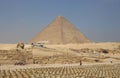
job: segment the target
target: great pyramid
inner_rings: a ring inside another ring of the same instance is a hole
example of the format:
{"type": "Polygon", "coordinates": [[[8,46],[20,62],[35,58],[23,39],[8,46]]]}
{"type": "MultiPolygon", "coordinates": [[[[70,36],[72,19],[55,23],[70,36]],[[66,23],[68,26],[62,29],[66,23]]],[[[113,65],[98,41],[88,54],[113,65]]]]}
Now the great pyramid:
{"type": "Polygon", "coordinates": [[[37,36],[33,38],[30,42],[32,43],[42,41],[48,41],[49,44],[61,44],[76,43],[87,43],[91,41],[87,38],[86,37],[86,36],[82,34],[84,33],[82,33],[72,24],[66,19],[62,16],[59,16],[54,20],[45,28],[39,33],[38,34],[37,36]]]}

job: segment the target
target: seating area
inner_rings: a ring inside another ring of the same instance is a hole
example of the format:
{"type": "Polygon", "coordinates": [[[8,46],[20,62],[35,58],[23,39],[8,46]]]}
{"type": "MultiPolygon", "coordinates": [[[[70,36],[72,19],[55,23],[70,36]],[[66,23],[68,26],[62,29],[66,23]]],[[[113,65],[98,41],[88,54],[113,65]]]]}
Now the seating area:
{"type": "Polygon", "coordinates": [[[37,68],[38,67],[28,68],[12,69],[13,70],[7,69],[8,70],[2,69],[0,71],[0,78],[120,78],[120,64],[98,64],[94,65],[90,65],[76,66],[62,66],[58,67],[60,66],[54,67],[39,67],[37,68]]]}

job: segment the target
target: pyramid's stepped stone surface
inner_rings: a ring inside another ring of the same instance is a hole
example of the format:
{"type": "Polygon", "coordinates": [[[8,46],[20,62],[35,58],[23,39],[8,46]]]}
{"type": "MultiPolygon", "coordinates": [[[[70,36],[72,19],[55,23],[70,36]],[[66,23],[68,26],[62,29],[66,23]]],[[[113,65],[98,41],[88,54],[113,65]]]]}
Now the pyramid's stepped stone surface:
{"type": "Polygon", "coordinates": [[[34,39],[30,41],[32,42],[47,41],[49,41],[50,44],[60,44],[75,43],[86,43],[91,41],[85,37],[78,29],[74,27],[75,26],[71,24],[68,20],[61,16],[59,16],[53,21],[44,29],[34,38],[32,38],[34,39]]]}
{"type": "Polygon", "coordinates": [[[33,56],[31,51],[20,50],[16,51],[18,50],[0,50],[0,64],[14,64],[19,61],[23,61],[27,63],[28,64],[33,63],[33,56]]]}

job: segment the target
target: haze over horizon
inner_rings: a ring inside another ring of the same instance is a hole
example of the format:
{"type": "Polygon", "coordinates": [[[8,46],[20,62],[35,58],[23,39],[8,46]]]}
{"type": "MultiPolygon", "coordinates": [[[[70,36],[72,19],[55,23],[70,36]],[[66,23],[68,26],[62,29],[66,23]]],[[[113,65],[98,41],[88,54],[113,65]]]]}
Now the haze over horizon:
{"type": "Polygon", "coordinates": [[[70,1],[66,0],[18,0],[20,1],[14,0],[0,0],[0,43],[15,43],[19,41],[27,42],[33,38],[35,36],[45,27],[51,22],[58,16],[63,16],[68,20],[83,33],[92,41],[99,42],[105,42],[105,41],[109,42],[114,41],[114,42],[119,41],[120,43],[120,34],[119,36],[120,30],[120,0],[68,0],[70,1]]]}

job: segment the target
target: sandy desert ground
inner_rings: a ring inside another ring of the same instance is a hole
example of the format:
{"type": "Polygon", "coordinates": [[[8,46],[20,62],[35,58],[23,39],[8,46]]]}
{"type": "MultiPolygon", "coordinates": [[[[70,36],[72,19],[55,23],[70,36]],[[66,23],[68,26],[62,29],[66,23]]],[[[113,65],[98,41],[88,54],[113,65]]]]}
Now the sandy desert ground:
{"type": "MultiPolygon", "coordinates": [[[[120,75],[120,43],[112,42],[108,42],[106,43],[93,43],[75,44],[57,45],[45,45],[42,47],[36,47],[31,48],[31,45],[27,44],[25,44],[25,50],[23,50],[20,53],[18,50],[18,53],[14,52],[11,52],[16,50],[16,45],[18,44],[0,44],[0,62],[4,60],[11,63],[14,56],[14,60],[20,57],[22,57],[24,60],[24,53],[21,53],[23,52],[30,51],[32,55],[33,62],[32,64],[22,65],[8,65],[1,64],[0,69],[0,78],[120,78],[119,73],[120,75]],[[80,60],[82,61],[82,65],[80,65],[80,60]],[[7,53],[2,53],[5,51],[7,53]],[[16,55],[19,54],[18,56],[16,55]],[[112,59],[112,63],[111,61],[112,59]],[[8,53],[10,54],[7,54],[8,53]]],[[[26,55],[25,57],[29,56],[30,55],[26,55]]]]}
{"type": "MultiPolygon", "coordinates": [[[[108,62],[112,59],[113,62],[120,62],[119,59],[120,61],[120,43],[114,42],[107,42],[103,43],[89,43],[77,44],[73,44],[57,45],[53,45],[47,44],[49,45],[44,45],[44,47],[42,47],[44,48],[38,47],[31,48],[31,45],[27,44],[25,44],[25,49],[28,49],[32,51],[33,57],[34,62],[40,64],[70,64],[79,63],[79,62],[81,59],[84,64],[95,63],[110,63],[108,62]],[[104,53],[104,51],[108,52],[109,53],[104,53]]],[[[0,44],[0,50],[9,50],[16,49],[16,44],[0,44]]]]}

